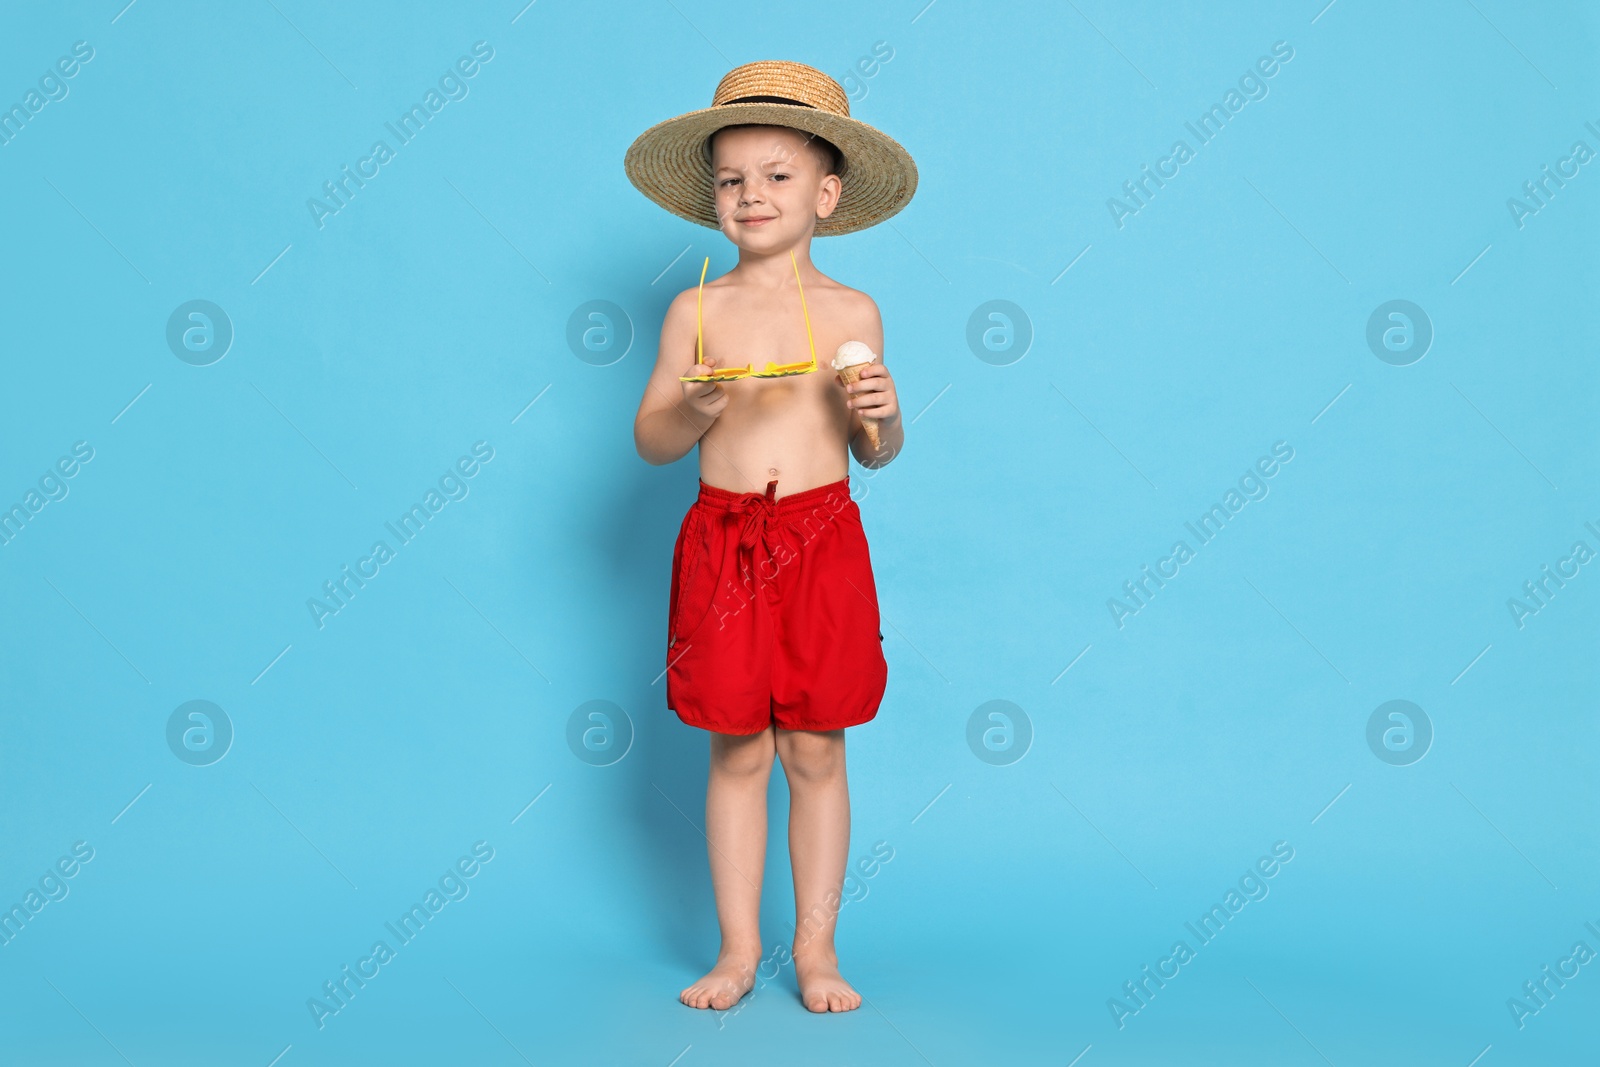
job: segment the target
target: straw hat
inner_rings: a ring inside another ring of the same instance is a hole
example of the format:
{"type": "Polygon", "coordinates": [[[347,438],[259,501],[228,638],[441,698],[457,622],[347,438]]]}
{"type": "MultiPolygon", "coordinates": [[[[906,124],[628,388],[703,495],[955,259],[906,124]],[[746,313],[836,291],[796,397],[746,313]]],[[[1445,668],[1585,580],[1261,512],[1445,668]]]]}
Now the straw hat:
{"type": "Polygon", "coordinates": [[[682,218],[718,230],[710,158],[709,135],[728,125],[749,123],[788,126],[826,139],[838,148],[843,157],[839,173],[843,190],[834,212],[816,224],[816,236],[838,235],[864,229],[897,214],[912,198],[917,184],[917,169],[909,153],[891,137],[849,115],[849,99],[838,81],[811,66],[789,61],[757,61],[736,68],[721,78],[710,106],[657,123],[639,136],[627,151],[623,165],[631,182],[653,201],[682,218]]]}

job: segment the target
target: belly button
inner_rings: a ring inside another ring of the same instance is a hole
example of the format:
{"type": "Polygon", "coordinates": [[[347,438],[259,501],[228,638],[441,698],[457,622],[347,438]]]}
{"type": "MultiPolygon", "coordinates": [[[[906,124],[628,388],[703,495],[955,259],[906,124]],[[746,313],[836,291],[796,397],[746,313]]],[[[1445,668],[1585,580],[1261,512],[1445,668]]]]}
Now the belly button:
{"type": "Polygon", "coordinates": [[[778,474],[777,468],[769,468],[769,474],[775,475],[778,474]]]}

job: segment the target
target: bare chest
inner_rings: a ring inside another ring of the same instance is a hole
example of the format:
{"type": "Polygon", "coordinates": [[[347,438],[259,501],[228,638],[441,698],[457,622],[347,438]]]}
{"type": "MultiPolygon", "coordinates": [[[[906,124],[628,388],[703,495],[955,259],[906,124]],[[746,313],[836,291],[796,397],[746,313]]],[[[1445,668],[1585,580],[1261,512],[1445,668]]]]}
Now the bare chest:
{"type": "MultiPolygon", "coordinates": [[[[762,371],[768,363],[783,364],[803,362],[810,359],[814,346],[819,368],[827,364],[843,339],[832,339],[837,330],[830,326],[824,299],[822,308],[809,307],[810,315],[804,314],[796,293],[791,289],[782,300],[772,293],[753,298],[749,293],[717,293],[717,300],[706,299],[700,330],[704,355],[721,368],[749,366],[753,370],[762,371]]],[[[781,379],[753,380],[759,384],[783,384],[781,379]]]]}
{"type": "Polygon", "coordinates": [[[769,479],[778,479],[780,496],[840,480],[848,471],[849,412],[846,395],[830,364],[834,353],[848,339],[840,311],[826,293],[808,294],[809,324],[792,289],[786,295],[739,293],[736,299],[707,299],[703,335],[704,355],[719,367],[748,367],[759,372],[769,364],[794,364],[810,360],[814,347],[817,369],[809,373],[775,378],[750,377],[719,383],[729,400],[717,420],[704,436],[699,449],[701,476],[708,483],[737,491],[761,491],[769,479]]]}

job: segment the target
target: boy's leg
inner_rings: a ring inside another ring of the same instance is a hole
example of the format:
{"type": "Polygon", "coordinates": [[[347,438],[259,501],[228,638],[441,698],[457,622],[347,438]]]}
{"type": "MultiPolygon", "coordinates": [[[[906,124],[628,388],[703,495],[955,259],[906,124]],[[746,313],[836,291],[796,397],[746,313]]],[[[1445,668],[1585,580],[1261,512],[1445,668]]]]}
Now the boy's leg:
{"type": "Polygon", "coordinates": [[[859,1007],[862,998],[839,974],[833,937],[842,900],[842,885],[848,856],[850,817],[846,775],[844,730],[816,731],[777,729],[776,745],[789,785],[791,800],[789,833],[796,902],[796,922],[793,955],[803,1004],[813,1012],[846,1011],[859,1007]]]}
{"type": "Polygon", "coordinates": [[[770,726],[757,735],[710,734],[711,755],[706,804],[706,838],[721,939],[717,964],[711,971],[679,994],[681,1002],[691,1007],[727,1010],[752,987],[762,954],[759,913],[767,824],[766,797],[775,750],[774,728],[770,726]]]}

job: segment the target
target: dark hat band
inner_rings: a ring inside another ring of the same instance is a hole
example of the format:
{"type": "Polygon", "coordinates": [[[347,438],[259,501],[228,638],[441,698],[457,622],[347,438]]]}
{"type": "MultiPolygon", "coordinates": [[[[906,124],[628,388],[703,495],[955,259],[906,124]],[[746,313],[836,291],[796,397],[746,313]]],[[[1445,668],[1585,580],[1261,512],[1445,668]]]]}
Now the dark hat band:
{"type": "Polygon", "coordinates": [[[779,96],[765,95],[752,95],[726,101],[717,106],[724,106],[728,104],[749,103],[773,103],[809,107],[815,109],[813,105],[807,104],[802,101],[779,96]]]}

